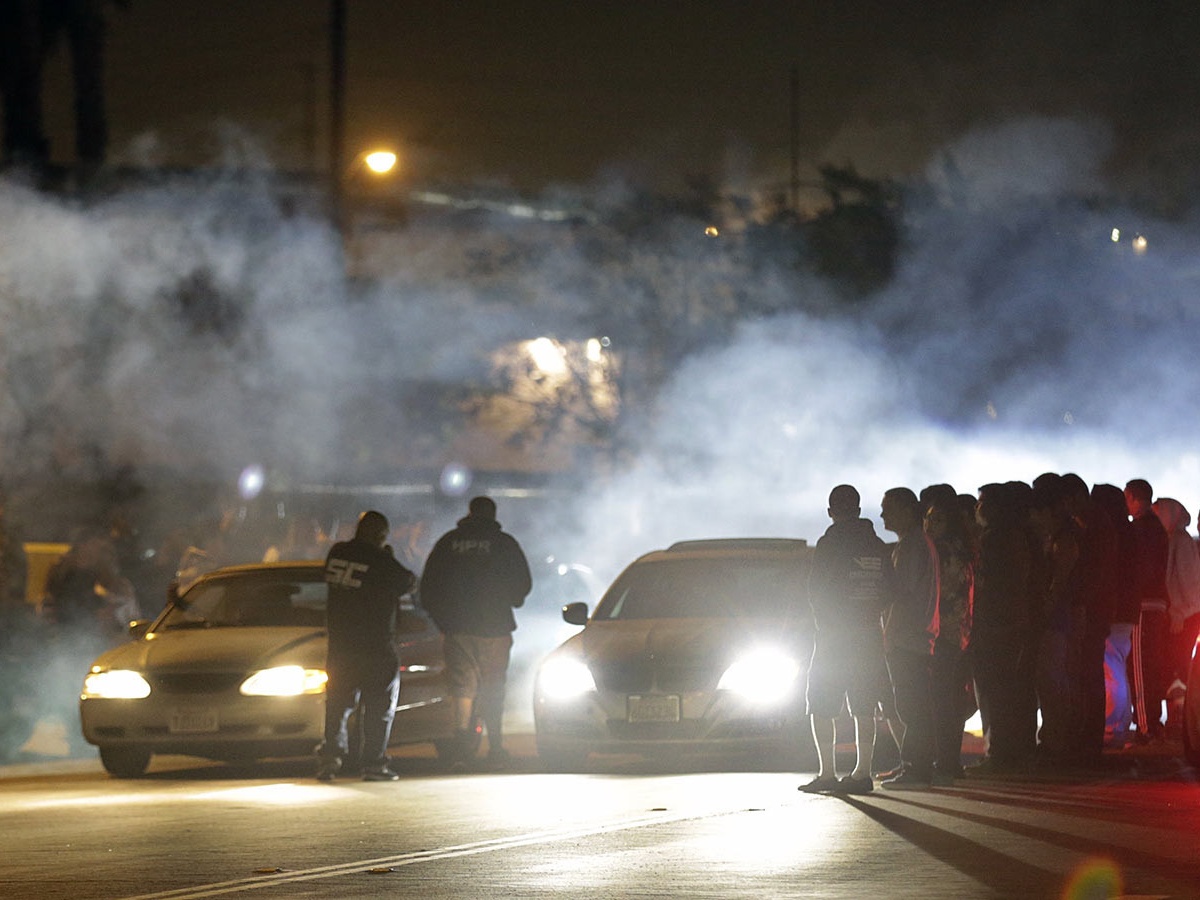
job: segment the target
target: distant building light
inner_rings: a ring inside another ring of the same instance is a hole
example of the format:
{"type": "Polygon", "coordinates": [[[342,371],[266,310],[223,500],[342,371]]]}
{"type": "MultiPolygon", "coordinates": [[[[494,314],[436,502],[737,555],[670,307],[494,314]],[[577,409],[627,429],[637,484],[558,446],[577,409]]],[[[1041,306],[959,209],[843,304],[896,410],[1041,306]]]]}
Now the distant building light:
{"type": "Polygon", "coordinates": [[[464,465],[452,462],[446,465],[443,469],[439,479],[439,485],[443,493],[452,497],[460,497],[469,489],[473,479],[471,471],[464,465]]]}
{"type": "Polygon", "coordinates": [[[259,495],[265,485],[265,473],[263,467],[257,464],[252,464],[244,469],[239,476],[238,483],[239,494],[245,500],[253,500],[259,495]]]}
{"type": "Polygon", "coordinates": [[[1148,242],[1144,235],[1139,234],[1133,239],[1132,243],[1134,252],[1139,255],[1146,253],[1148,242]]]}
{"type": "Polygon", "coordinates": [[[1111,241],[1114,243],[1119,243],[1121,235],[1120,229],[1114,227],[1111,232],[1111,241]]]}
{"type": "Polygon", "coordinates": [[[527,343],[527,349],[538,370],[548,375],[561,374],[566,371],[566,363],[563,351],[554,341],[546,337],[541,337],[527,343]]]}

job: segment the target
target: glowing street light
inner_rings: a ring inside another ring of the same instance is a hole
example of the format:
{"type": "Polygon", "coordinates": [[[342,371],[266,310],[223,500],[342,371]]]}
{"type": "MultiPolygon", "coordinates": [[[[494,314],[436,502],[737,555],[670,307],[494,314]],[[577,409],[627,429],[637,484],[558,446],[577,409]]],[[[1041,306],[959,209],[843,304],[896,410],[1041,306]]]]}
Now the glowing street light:
{"type": "Polygon", "coordinates": [[[357,152],[342,173],[334,194],[336,205],[333,211],[336,226],[341,236],[346,257],[351,265],[356,265],[361,249],[355,246],[356,220],[366,213],[380,214],[395,191],[399,159],[395,150],[376,146],[357,152]]]}
{"type": "Polygon", "coordinates": [[[368,152],[363,157],[363,162],[368,171],[376,175],[385,175],[390,173],[395,169],[398,159],[397,154],[391,150],[381,149],[368,152]]]}

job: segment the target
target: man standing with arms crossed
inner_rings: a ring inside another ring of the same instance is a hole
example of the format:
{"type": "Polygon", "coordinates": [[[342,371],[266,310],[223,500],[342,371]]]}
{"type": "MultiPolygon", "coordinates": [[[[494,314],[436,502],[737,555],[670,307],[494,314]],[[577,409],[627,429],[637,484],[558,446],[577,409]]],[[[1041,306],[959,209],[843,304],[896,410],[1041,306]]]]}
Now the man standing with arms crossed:
{"type": "Polygon", "coordinates": [[[489,763],[494,767],[506,764],[507,756],[501,740],[507,671],[516,624],[512,609],[522,606],[533,584],[527,562],[519,543],[496,522],[496,505],[490,497],[478,496],[469,501],[468,514],[438,540],[427,559],[421,582],[421,603],[444,634],[445,659],[456,712],[456,763],[465,764],[474,751],[474,722],[477,715],[487,730],[489,763]]]}
{"type": "Polygon", "coordinates": [[[326,561],[328,643],[325,734],[319,751],[318,780],[332,781],[349,751],[348,717],[361,700],[363,780],[371,781],[394,781],[399,777],[388,766],[387,749],[400,686],[400,661],[394,639],[399,601],[415,584],[415,575],[396,560],[385,543],[390,529],[387,518],[376,510],[361,514],[352,540],[337,543],[330,549],[326,561]]]}
{"type": "Polygon", "coordinates": [[[815,645],[809,672],[807,704],[820,766],[818,777],[798,789],[810,793],[868,794],[873,788],[871,773],[876,726],[875,717],[879,684],[886,678],[881,622],[886,544],[876,535],[871,521],[860,516],[860,494],[853,486],[842,484],[831,490],[827,512],[833,522],[814,547],[808,589],[816,626],[815,645]],[[836,719],[846,701],[854,720],[857,752],[856,765],[850,774],[838,780],[835,773],[836,719]]]}

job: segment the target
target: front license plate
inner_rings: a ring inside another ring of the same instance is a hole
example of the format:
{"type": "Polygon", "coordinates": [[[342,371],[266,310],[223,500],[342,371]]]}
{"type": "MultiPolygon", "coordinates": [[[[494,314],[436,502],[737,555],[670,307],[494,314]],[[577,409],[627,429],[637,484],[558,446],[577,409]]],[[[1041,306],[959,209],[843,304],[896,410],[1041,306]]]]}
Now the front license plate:
{"type": "Polygon", "coordinates": [[[218,715],[216,709],[196,709],[176,710],[172,712],[169,718],[168,728],[171,733],[207,733],[219,731],[218,715]]]}
{"type": "Polygon", "coordinates": [[[632,723],[655,722],[679,722],[681,718],[680,705],[680,697],[676,695],[655,695],[651,696],[629,695],[627,699],[627,720],[632,723]]]}

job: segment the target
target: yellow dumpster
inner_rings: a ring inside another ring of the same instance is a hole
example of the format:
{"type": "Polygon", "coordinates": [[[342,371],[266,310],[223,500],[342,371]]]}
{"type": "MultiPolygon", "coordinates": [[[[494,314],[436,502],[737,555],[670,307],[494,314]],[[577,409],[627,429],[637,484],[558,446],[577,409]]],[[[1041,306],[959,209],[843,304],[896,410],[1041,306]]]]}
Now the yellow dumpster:
{"type": "Polygon", "coordinates": [[[54,563],[70,549],[69,543],[33,542],[25,542],[23,546],[26,558],[26,602],[36,605],[40,602],[44,593],[47,576],[54,563]]]}

